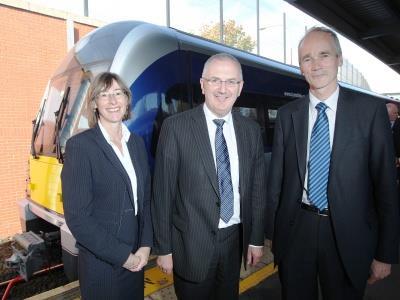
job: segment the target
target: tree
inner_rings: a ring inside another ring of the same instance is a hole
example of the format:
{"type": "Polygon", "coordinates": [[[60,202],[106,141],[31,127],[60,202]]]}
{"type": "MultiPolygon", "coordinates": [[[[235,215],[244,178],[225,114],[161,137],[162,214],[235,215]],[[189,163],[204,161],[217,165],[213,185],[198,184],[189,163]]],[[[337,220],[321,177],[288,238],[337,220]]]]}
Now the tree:
{"type": "MultiPolygon", "coordinates": [[[[224,23],[224,34],[223,39],[225,44],[230,46],[250,52],[254,49],[256,43],[244,30],[242,25],[237,25],[234,20],[229,20],[224,23]]],[[[200,30],[200,36],[212,40],[219,42],[220,40],[220,23],[212,23],[207,25],[203,25],[200,30]]]]}

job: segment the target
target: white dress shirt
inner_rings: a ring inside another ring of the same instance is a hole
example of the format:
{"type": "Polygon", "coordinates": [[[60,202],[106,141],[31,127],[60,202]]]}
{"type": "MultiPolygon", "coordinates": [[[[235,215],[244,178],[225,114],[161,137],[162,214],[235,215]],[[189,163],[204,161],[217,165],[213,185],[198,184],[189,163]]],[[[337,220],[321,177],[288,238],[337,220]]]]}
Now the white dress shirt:
{"type": "Polygon", "coordinates": [[[231,177],[233,190],[234,200],[234,211],[232,216],[228,223],[226,223],[221,219],[220,219],[218,228],[225,228],[230,226],[241,222],[240,217],[240,205],[239,182],[239,163],[236,139],[232,116],[231,112],[222,118],[217,116],[209,110],[209,109],[205,103],[203,107],[206,119],[209,136],[216,170],[217,170],[216,162],[215,145],[215,137],[217,126],[213,121],[215,119],[223,119],[225,122],[223,128],[223,132],[227,145],[229,156],[231,172],[231,177]]]}
{"type": "Polygon", "coordinates": [[[122,154],[117,146],[113,144],[110,137],[108,133],[102,125],[100,121],[98,123],[101,131],[106,140],[111,146],[123,166],[129,177],[131,183],[134,199],[135,215],[137,215],[138,208],[137,201],[137,180],[136,173],[134,169],[127,145],[130,136],[130,132],[126,125],[122,123],[122,136],[121,140],[122,150],[122,154]]]}
{"type": "Polygon", "coordinates": [[[336,117],[337,106],[339,93],[339,85],[332,95],[327,98],[326,100],[322,101],[317,98],[311,93],[309,93],[309,100],[310,98],[309,107],[308,129],[307,152],[307,161],[303,192],[302,199],[302,203],[310,204],[307,193],[308,185],[308,166],[309,156],[310,140],[313,127],[318,115],[317,109],[315,108],[318,103],[322,102],[327,105],[326,113],[328,120],[329,125],[330,147],[331,151],[332,149],[336,117]]]}

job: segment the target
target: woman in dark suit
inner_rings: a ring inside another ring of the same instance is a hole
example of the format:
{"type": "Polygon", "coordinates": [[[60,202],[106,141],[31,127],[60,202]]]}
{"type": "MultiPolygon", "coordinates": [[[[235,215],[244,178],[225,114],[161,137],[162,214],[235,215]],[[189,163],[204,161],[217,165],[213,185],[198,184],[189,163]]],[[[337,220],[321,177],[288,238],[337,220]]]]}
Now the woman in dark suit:
{"type": "Polygon", "coordinates": [[[87,94],[87,109],[90,129],[74,136],[68,140],[65,153],[65,161],[61,176],[65,218],[68,226],[76,240],[79,249],[78,268],[81,293],[83,299],[144,299],[144,279],[143,268],[147,263],[153,240],[150,212],[150,175],[146,151],[142,139],[129,131],[122,121],[129,118],[131,98],[130,91],[115,73],[102,73],[94,79],[87,94]]]}

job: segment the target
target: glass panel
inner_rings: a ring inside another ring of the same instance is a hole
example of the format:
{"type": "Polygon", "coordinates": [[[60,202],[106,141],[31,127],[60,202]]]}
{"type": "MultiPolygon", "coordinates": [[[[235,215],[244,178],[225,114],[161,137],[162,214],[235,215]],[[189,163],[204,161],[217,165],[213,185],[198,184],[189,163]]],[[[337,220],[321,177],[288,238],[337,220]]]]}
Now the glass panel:
{"type": "Polygon", "coordinates": [[[257,122],[258,122],[258,113],[256,108],[242,107],[234,107],[233,110],[238,112],[242,115],[251,119],[257,122]]]}
{"type": "Polygon", "coordinates": [[[39,127],[38,133],[35,139],[34,147],[37,154],[44,154],[54,156],[55,154],[54,133],[55,129],[56,119],[55,113],[59,108],[66,89],[66,77],[62,77],[54,80],[50,83],[49,91],[46,102],[44,106],[41,120],[37,120],[40,122],[39,127]]]}
{"type": "Polygon", "coordinates": [[[77,89],[73,88],[72,89],[77,91],[76,95],[75,100],[69,107],[70,109],[66,117],[65,124],[62,129],[60,135],[60,145],[63,152],[66,142],[71,136],[89,128],[86,110],[86,106],[85,99],[89,85],[90,83],[88,79],[85,79],[81,82],[80,82],[77,89]]]}
{"type": "Polygon", "coordinates": [[[42,154],[50,156],[55,156],[56,152],[56,143],[59,139],[61,150],[64,148],[66,140],[70,137],[74,127],[77,114],[83,104],[83,99],[86,93],[87,87],[85,88],[81,83],[83,74],[80,69],[76,69],[76,72],[72,72],[63,76],[57,77],[50,82],[48,94],[44,106],[41,120],[38,120],[39,124],[39,129],[36,137],[34,143],[36,154],[42,154]],[[76,99],[80,99],[76,105],[75,104],[76,99]]]}
{"type": "Polygon", "coordinates": [[[268,109],[268,118],[270,123],[274,123],[276,119],[277,115],[277,109],[268,109]]]}

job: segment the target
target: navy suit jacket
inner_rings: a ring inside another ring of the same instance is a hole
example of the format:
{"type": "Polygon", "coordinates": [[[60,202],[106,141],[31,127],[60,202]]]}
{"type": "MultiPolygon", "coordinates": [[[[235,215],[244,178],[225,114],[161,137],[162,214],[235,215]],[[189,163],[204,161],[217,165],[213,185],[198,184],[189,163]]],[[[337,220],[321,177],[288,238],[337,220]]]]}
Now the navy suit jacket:
{"type": "Polygon", "coordinates": [[[397,118],[394,124],[392,129],[393,135],[394,146],[396,157],[400,157],[400,118],[397,118]]]}
{"type": "MultiPolygon", "coordinates": [[[[398,259],[398,232],[399,228],[397,195],[393,145],[387,112],[384,102],[377,101],[365,95],[361,95],[340,88],[330,166],[328,188],[329,209],[338,249],[348,275],[356,287],[362,288],[369,274],[369,269],[373,258],[385,263],[396,263],[398,259]]],[[[306,169],[309,102],[310,97],[306,96],[286,105],[279,110],[276,124],[268,187],[268,211],[272,212],[276,210],[273,243],[273,252],[275,256],[275,261],[278,265],[291,245],[291,241],[296,233],[297,215],[300,210],[306,169]]]]}
{"type": "Polygon", "coordinates": [[[153,237],[150,210],[151,186],[147,155],[143,140],[132,132],[127,144],[137,178],[137,201],[138,207],[137,222],[131,222],[135,217],[131,210],[134,206],[132,189],[129,177],[112,148],[105,139],[99,127],[97,126],[70,138],[67,143],[65,154],[65,161],[61,175],[64,206],[64,212],[67,224],[77,242],[77,247],[83,252],[96,258],[94,265],[87,267],[96,270],[104,269],[103,263],[108,264],[115,268],[122,267],[130,253],[134,253],[141,246],[152,247],[153,237]]]}

